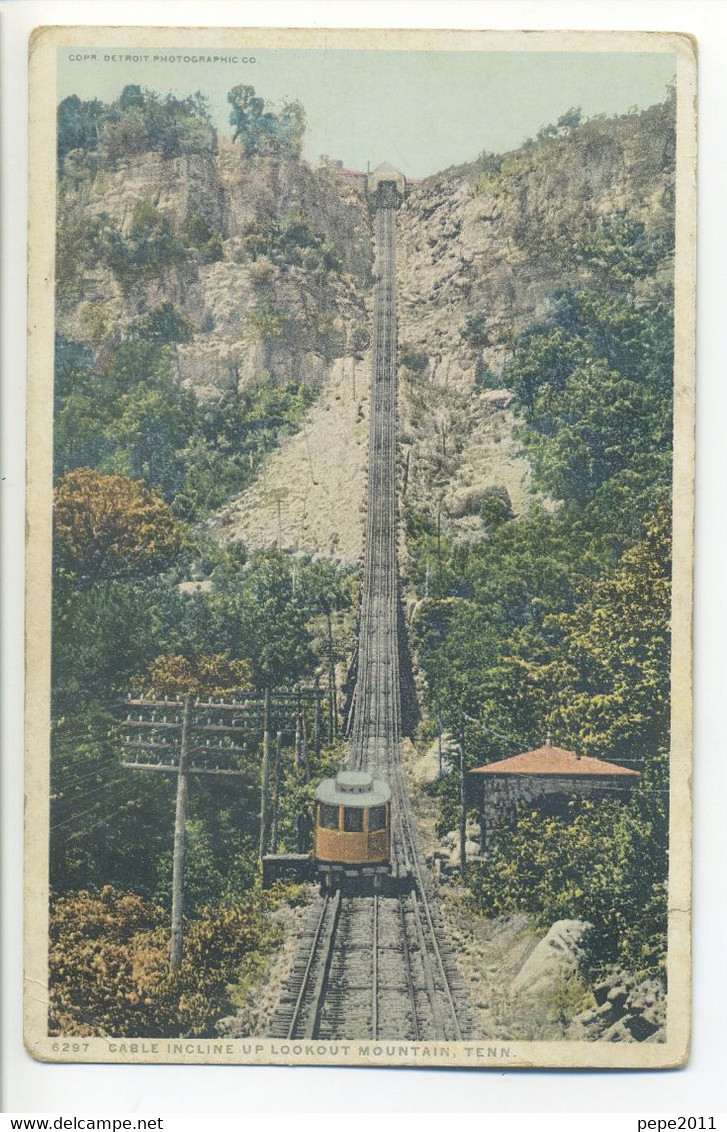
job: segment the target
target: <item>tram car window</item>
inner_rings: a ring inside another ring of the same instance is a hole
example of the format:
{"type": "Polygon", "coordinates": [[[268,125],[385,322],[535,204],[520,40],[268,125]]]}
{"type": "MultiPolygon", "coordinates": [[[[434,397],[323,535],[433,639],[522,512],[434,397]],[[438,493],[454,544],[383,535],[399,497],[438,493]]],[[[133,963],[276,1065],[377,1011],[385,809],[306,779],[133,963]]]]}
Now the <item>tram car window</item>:
{"type": "Polygon", "coordinates": [[[391,847],[390,789],[387,783],[361,771],[342,771],[333,779],[325,779],[316,789],[316,816],[314,853],[320,872],[328,873],[344,870],[348,874],[351,870],[376,871],[388,871],[391,847]]]}
{"type": "Polygon", "coordinates": [[[336,830],[339,824],[339,808],[333,805],[321,804],[319,808],[319,821],[322,828],[336,830]]]}
{"type": "Polygon", "coordinates": [[[343,812],[344,814],[344,823],[343,827],[345,832],[363,832],[364,822],[364,810],[345,807],[343,812]]]}
{"type": "Polygon", "coordinates": [[[377,831],[386,828],[386,808],[383,806],[374,806],[369,811],[369,832],[377,831]]]}

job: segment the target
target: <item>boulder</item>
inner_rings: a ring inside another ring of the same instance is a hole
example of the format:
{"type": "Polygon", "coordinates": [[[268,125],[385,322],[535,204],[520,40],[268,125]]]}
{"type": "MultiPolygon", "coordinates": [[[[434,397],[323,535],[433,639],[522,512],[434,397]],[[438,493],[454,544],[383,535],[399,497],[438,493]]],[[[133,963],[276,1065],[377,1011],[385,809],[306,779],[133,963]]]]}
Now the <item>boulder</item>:
{"type": "Polygon", "coordinates": [[[513,392],[505,389],[499,389],[495,390],[487,390],[482,395],[482,401],[492,409],[501,410],[507,409],[513,401],[515,396],[513,392]]]}
{"type": "Polygon", "coordinates": [[[633,1040],[632,1036],[628,1029],[626,1024],[623,1019],[619,1019],[607,1029],[601,1036],[601,1040],[616,1042],[620,1042],[624,1041],[628,1042],[633,1040]]]}
{"type": "Polygon", "coordinates": [[[585,953],[583,942],[592,925],[581,920],[561,920],[553,924],[546,935],[535,947],[513,980],[512,989],[514,993],[528,997],[539,997],[550,992],[558,981],[575,974],[585,953]]]}
{"type": "Polygon", "coordinates": [[[623,986],[615,986],[609,992],[606,1001],[616,1009],[622,1007],[626,1002],[629,996],[629,992],[627,988],[623,986]]]}
{"type": "Polygon", "coordinates": [[[639,1041],[643,1041],[655,1034],[659,1027],[657,1023],[648,1019],[644,1014],[636,1013],[624,1019],[624,1024],[633,1040],[639,1041]]]}

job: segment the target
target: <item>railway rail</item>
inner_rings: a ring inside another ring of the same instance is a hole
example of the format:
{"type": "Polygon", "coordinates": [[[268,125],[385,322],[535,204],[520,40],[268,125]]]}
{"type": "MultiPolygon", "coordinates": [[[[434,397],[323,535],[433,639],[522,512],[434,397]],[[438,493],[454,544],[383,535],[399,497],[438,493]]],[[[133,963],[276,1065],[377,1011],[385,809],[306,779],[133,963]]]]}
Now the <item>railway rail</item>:
{"type": "Polygon", "coordinates": [[[371,380],[367,517],[360,620],[358,669],[349,752],[349,765],[386,779],[392,788],[392,866],[399,883],[397,895],[367,895],[341,890],[321,895],[311,908],[290,978],[273,1021],[272,1036],[290,1038],[393,1038],[415,1040],[459,1040],[472,1034],[472,1010],[443,931],[413,819],[402,766],[399,656],[396,491],[396,196],[392,191],[380,199],[375,215],[377,278],[374,296],[374,329],[371,380]]]}

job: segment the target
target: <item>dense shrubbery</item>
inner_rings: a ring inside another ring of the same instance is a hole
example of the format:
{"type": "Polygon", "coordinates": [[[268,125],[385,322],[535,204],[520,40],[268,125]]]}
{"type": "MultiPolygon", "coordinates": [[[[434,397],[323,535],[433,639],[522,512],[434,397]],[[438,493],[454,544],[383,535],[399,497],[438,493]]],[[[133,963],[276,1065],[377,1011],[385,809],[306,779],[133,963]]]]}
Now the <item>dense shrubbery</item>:
{"type": "Polygon", "coordinates": [[[184,958],[178,971],[169,971],[169,920],[165,910],[129,892],[120,892],[106,885],[97,896],[83,890],[53,903],[50,920],[50,1010],[49,1033],[76,1036],[124,1036],[215,1037],[214,1020],[243,1003],[250,981],[260,974],[267,953],[279,942],[280,932],[266,916],[275,898],[258,893],[238,902],[216,908],[201,908],[186,925],[184,958]]]}
{"type": "Polygon", "coordinates": [[[667,911],[665,830],[658,826],[664,821],[657,809],[635,799],[627,806],[611,800],[572,802],[570,817],[558,818],[523,809],[514,825],[504,827],[495,834],[493,847],[483,863],[473,866],[469,880],[476,902],[490,915],[508,914],[520,909],[531,913],[537,925],[546,929],[558,919],[583,919],[595,926],[588,946],[595,964],[616,961],[637,972],[664,969],[667,911]]]}
{"type": "Polygon", "coordinates": [[[151,201],[145,200],[135,204],[128,235],[124,237],[108,218],[101,234],[102,253],[105,261],[120,281],[129,287],[149,279],[157,278],[163,270],[184,261],[186,254],[183,242],[173,233],[168,217],[158,211],[151,201]]]}
{"type": "Polygon", "coordinates": [[[55,468],[59,475],[81,466],[94,466],[107,473],[116,472],[145,481],[170,501],[177,516],[194,520],[221,505],[251,482],[264,456],[287,434],[295,430],[315,395],[311,387],[301,383],[276,384],[265,377],[240,389],[235,379],[217,401],[200,402],[192,392],[181,387],[174,373],[172,344],[189,340],[191,324],[167,302],[136,321],[124,337],[108,348],[102,364],[95,363],[90,349],[59,337],[56,354],[56,397],[55,468]]]}
{"type": "Polygon", "coordinates": [[[103,475],[89,468],[78,468],[60,478],[56,487],[54,501],[54,549],[57,563],[83,583],[92,583],[100,579],[129,578],[156,573],[178,553],[182,545],[182,531],[165,502],[148,489],[144,483],[119,475],[103,475]]]}
{"type": "Polygon", "coordinates": [[[289,208],[283,217],[271,219],[264,223],[256,223],[249,227],[242,242],[243,252],[255,261],[264,256],[274,264],[304,267],[311,271],[338,271],[341,267],[341,259],[334,245],[322,236],[311,229],[298,204],[289,208]]]}

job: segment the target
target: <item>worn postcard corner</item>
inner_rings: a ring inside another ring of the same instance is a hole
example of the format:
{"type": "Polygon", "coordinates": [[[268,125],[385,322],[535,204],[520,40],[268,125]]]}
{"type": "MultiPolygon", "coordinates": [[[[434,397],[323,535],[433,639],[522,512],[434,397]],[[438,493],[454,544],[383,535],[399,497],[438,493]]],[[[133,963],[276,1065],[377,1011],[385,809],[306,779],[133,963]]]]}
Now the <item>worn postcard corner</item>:
{"type": "Polygon", "coordinates": [[[691,674],[695,291],[696,42],[689,34],[42,27],[31,36],[31,173],[27,596],[26,1049],[44,1061],[665,1069],[685,1065],[690,1043],[691,674]]]}

